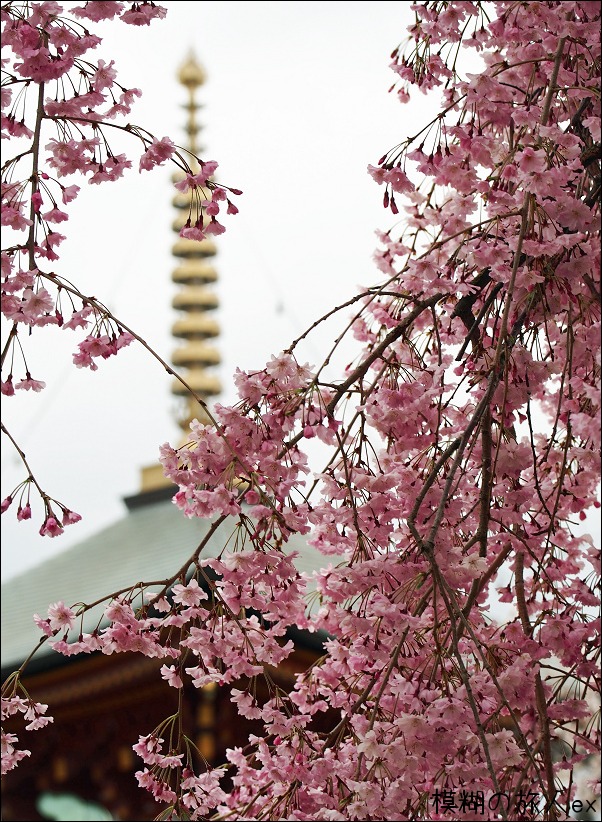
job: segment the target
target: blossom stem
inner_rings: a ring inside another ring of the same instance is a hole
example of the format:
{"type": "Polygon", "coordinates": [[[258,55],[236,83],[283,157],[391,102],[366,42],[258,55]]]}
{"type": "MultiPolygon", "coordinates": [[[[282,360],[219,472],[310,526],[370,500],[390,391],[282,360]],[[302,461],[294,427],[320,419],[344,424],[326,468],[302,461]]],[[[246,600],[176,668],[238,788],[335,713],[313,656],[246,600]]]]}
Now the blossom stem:
{"type": "Polygon", "coordinates": [[[31,224],[28,237],[27,244],[29,259],[29,271],[36,269],[35,255],[36,217],[35,199],[33,195],[37,192],[39,186],[38,177],[41,128],[44,117],[44,83],[40,82],[38,89],[38,98],[35,124],[31,149],[32,157],[31,190],[30,213],[30,218],[31,224]]]}
{"type": "Polygon", "coordinates": [[[48,495],[43,490],[36,480],[34,475],[23,451],[19,446],[16,441],[7,429],[3,423],[0,423],[0,429],[9,439],[17,452],[27,471],[28,476],[26,482],[32,482],[35,486],[41,498],[46,501],[48,499],[48,495]]]}

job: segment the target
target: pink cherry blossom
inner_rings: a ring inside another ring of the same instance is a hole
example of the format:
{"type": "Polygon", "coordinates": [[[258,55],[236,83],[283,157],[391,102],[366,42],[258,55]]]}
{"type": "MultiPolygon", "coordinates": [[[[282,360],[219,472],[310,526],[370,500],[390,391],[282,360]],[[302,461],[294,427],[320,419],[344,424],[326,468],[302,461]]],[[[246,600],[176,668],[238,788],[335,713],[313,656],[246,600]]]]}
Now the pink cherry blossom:
{"type": "Polygon", "coordinates": [[[204,228],[204,233],[210,235],[219,235],[225,232],[225,227],[221,224],[213,217],[212,217],[210,221],[204,228]]]}
{"type": "Polygon", "coordinates": [[[64,212],[59,209],[55,206],[50,210],[46,212],[42,215],[47,222],[58,223],[66,221],[68,219],[68,215],[64,212]]]}
{"type": "Polygon", "coordinates": [[[191,579],[187,585],[177,585],[173,587],[172,591],[174,595],[174,601],[187,606],[196,606],[203,600],[207,599],[207,594],[199,585],[197,579],[191,579]]]}
{"type": "Polygon", "coordinates": [[[25,379],[18,382],[15,386],[16,389],[27,390],[31,390],[35,392],[39,392],[45,388],[46,383],[42,381],[32,379],[32,378],[28,371],[25,379]]]}
{"type": "Polygon", "coordinates": [[[47,516],[39,531],[40,535],[43,536],[55,537],[60,535],[63,533],[63,529],[54,516],[47,516]]]}
{"type": "Polygon", "coordinates": [[[62,196],[62,200],[64,204],[67,204],[76,198],[80,190],[79,186],[75,185],[68,186],[61,186],[62,196]]]}
{"type": "Polygon", "coordinates": [[[31,507],[29,503],[24,506],[19,508],[17,514],[17,520],[22,521],[27,520],[31,518],[31,507]]]}
{"type": "Polygon", "coordinates": [[[70,319],[63,324],[63,328],[68,329],[86,328],[89,324],[89,318],[92,313],[92,309],[90,306],[86,306],[78,311],[73,312],[70,319]]]}
{"type": "Polygon", "coordinates": [[[156,5],[154,2],[148,2],[145,0],[141,3],[133,3],[131,9],[125,12],[121,16],[121,20],[131,25],[139,26],[148,25],[154,19],[159,19],[165,17],[167,11],[164,7],[156,5]]]}
{"type": "Polygon", "coordinates": [[[91,79],[94,89],[98,92],[103,90],[112,86],[117,76],[117,72],[113,69],[114,61],[110,61],[108,65],[103,60],[99,60],[96,70],[91,79]]]}
{"type": "Polygon", "coordinates": [[[175,666],[169,666],[163,665],[160,670],[162,678],[166,680],[171,687],[179,688],[183,688],[183,682],[181,677],[179,671],[176,670],[175,666]]]}
{"type": "Polygon", "coordinates": [[[14,386],[12,380],[12,375],[9,375],[6,380],[3,380],[1,384],[1,391],[2,395],[9,396],[14,396],[15,391],[14,386]]]}
{"type": "Polygon", "coordinates": [[[74,524],[81,521],[81,515],[73,511],[67,509],[63,509],[63,515],[62,524],[64,528],[67,525],[74,524]]]}
{"type": "Polygon", "coordinates": [[[64,602],[60,601],[49,606],[48,610],[49,624],[52,629],[56,631],[63,630],[68,630],[73,627],[75,619],[75,614],[71,608],[65,606],[64,602]]]}
{"type": "Polygon", "coordinates": [[[194,225],[186,225],[180,230],[179,235],[185,239],[200,241],[206,239],[206,231],[202,228],[200,220],[194,225]]]}
{"type": "Polygon", "coordinates": [[[3,729],[1,732],[1,747],[2,769],[2,775],[13,769],[24,758],[31,755],[30,750],[19,750],[14,746],[19,740],[15,734],[6,733],[3,729]]]}
{"type": "Polygon", "coordinates": [[[100,184],[101,182],[112,181],[119,179],[127,168],[131,168],[132,164],[127,158],[125,154],[107,157],[104,161],[96,164],[96,170],[88,179],[89,184],[100,184]]]}
{"type": "Polygon", "coordinates": [[[96,22],[106,19],[111,19],[122,11],[125,4],[122,2],[116,2],[113,0],[94,0],[94,2],[87,2],[82,6],[78,6],[71,9],[71,13],[78,17],[84,18],[96,22]]]}
{"type": "Polygon", "coordinates": [[[175,150],[174,144],[168,137],[164,137],[160,140],[154,140],[141,157],[140,162],[140,170],[150,170],[156,166],[162,164],[167,160],[171,158],[175,150]]]}

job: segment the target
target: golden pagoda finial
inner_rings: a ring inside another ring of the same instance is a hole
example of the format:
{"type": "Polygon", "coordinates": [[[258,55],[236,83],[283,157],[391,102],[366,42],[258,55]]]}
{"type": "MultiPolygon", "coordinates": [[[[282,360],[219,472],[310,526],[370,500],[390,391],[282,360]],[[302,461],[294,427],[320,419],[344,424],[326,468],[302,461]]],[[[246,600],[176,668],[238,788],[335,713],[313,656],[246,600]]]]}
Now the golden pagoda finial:
{"type": "Polygon", "coordinates": [[[198,86],[204,84],[206,77],[204,70],[197,60],[193,50],[191,50],[186,60],[181,66],[178,73],[178,78],[181,84],[193,88],[198,86]]]}

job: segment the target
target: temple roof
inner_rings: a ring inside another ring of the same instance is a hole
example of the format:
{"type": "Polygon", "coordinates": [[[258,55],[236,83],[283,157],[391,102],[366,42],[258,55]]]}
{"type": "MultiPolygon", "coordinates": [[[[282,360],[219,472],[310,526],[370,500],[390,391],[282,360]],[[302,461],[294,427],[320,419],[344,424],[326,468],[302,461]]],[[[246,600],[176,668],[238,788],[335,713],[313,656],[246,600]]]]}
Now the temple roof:
{"type": "MultiPolygon", "coordinates": [[[[69,606],[79,602],[91,603],[110,593],[130,587],[137,582],[159,581],[174,574],[194,551],[211,524],[211,520],[189,519],[170,501],[175,490],[173,486],[166,494],[146,495],[146,501],[137,496],[126,501],[130,509],[125,517],[34,568],[2,584],[2,590],[1,669],[19,665],[33,649],[42,635],[32,619],[34,612],[46,618],[48,605],[62,600],[69,606]]],[[[287,552],[296,550],[301,554],[295,564],[300,572],[309,571],[326,564],[325,559],[317,550],[307,545],[305,536],[293,535],[287,546],[287,552]]],[[[215,557],[222,550],[236,519],[232,517],[212,536],[203,551],[202,557],[215,557]]],[[[102,610],[95,610],[84,617],[84,631],[90,632],[97,623],[102,610]]],[[[46,644],[37,652],[36,657],[50,657],[55,653],[46,644]]]]}

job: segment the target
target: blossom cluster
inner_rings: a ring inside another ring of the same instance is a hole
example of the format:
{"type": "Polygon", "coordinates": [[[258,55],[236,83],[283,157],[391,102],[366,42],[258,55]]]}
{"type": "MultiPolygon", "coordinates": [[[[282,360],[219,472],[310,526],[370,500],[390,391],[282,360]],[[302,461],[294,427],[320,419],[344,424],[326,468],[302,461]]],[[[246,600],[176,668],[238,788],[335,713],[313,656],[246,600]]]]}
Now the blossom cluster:
{"type": "MultiPolygon", "coordinates": [[[[1,717],[3,725],[12,716],[22,714],[26,724],[24,729],[28,731],[40,729],[53,722],[53,717],[46,715],[48,705],[35,702],[29,697],[22,697],[17,695],[17,688],[12,687],[14,681],[10,679],[9,684],[12,690],[12,696],[2,696],[1,705],[1,717]]],[[[30,750],[16,748],[19,740],[16,734],[8,732],[2,726],[1,735],[1,756],[2,760],[1,771],[3,775],[17,766],[20,761],[31,754],[30,750]]]]}
{"type": "MultiPolygon", "coordinates": [[[[139,742],[132,747],[148,767],[136,773],[136,777],[140,786],[150,791],[158,801],[175,803],[177,796],[163,777],[163,773],[182,767],[183,754],[162,754],[164,739],[159,736],[158,731],[139,738],[139,742]]],[[[225,773],[225,768],[211,769],[197,776],[188,764],[182,769],[181,784],[181,804],[190,815],[191,820],[204,819],[209,811],[228,797],[221,788],[219,784],[225,773]]]]}
{"type": "Polygon", "coordinates": [[[30,500],[32,485],[36,488],[42,500],[44,507],[44,519],[39,530],[41,536],[57,537],[63,533],[66,526],[74,524],[81,520],[81,516],[58,501],[45,494],[37,484],[33,476],[29,475],[26,479],[19,484],[1,503],[0,512],[4,513],[10,508],[14,501],[17,501],[17,511],[16,516],[18,521],[25,521],[31,519],[32,515],[30,500]],[[59,513],[54,509],[58,509],[59,513]]]}

